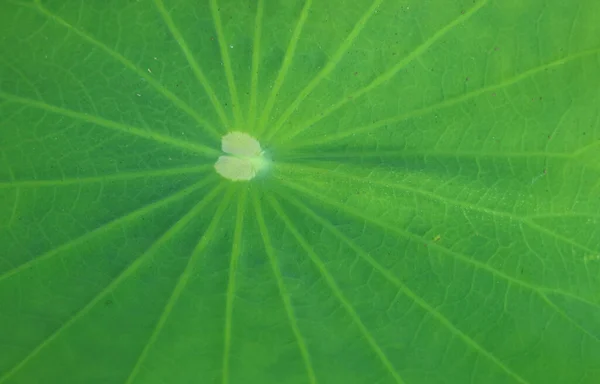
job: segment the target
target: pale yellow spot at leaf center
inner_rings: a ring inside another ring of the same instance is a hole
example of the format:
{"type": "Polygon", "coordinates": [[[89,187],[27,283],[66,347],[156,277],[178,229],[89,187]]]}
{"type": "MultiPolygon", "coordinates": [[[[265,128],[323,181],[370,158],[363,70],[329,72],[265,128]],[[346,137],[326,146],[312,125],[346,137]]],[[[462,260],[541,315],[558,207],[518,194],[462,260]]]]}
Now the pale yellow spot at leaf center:
{"type": "Polygon", "coordinates": [[[222,137],[222,142],[221,144],[222,150],[226,155],[220,156],[215,164],[215,170],[222,176],[227,179],[234,181],[247,181],[253,179],[260,172],[267,168],[268,162],[261,147],[259,142],[253,137],[246,133],[240,132],[230,132],[222,137]]]}

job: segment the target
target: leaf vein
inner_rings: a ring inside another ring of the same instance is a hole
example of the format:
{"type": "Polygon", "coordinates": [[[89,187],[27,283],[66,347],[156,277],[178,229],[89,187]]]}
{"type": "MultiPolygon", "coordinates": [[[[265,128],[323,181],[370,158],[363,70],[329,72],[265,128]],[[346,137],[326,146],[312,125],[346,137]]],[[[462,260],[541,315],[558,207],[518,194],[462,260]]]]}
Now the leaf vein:
{"type": "Polygon", "coordinates": [[[228,284],[226,295],[225,326],[223,355],[222,362],[223,366],[222,371],[222,384],[229,384],[229,367],[231,351],[232,328],[234,304],[236,292],[236,280],[239,258],[241,251],[244,217],[246,209],[247,189],[243,188],[239,195],[237,207],[233,241],[231,252],[229,269],[228,284]]]}
{"type": "Polygon", "coordinates": [[[247,124],[249,124],[249,129],[252,130],[255,126],[255,122],[257,111],[258,85],[259,68],[260,60],[261,38],[262,22],[264,11],[264,0],[258,0],[255,21],[255,27],[253,39],[253,46],[251,70],[251,80],[250,99],[247,124]]]}
{"type": "Polygon", "coordinates": [[[183,149],[194,152],[213,156],[220,153],[220,152],[212,148],[197,143],[193,143],[128,125],[105,119],[101,117],[91,115],[52,105],[42,101],[38,101],[13,95],[0,91],[0,97],[12,101],[57,114],[100,126],[110,129],[144,138],[145,139],[154,141],[162,144],[166,144],[183,149]]]}
{"type": "MultiPolygon", "coordinates": [[[[536,285],[513,277],[482,262],[470,259],[466,256],[444,247],[434,242],[429,244],[430,248],[439,250],[441,252],[447,254],[464,263],[469,264],[479,269],[486,271],[507,281],[524,287],[541,296],[545,292],[550,292],[574,299],[588,304],[600,308],[599,304],[595,304],[586,299],[560,289],[536,285]]],[[[362,212],[337,202],[307,188],[305,188],[293,182],[279,178],[281,183],[291,189],[311,197],[315,200],[337,209],[386,229],[412,241],[422,244],[425,240],[419,236],[410,233],[377,218],[373,218],[366,215],[362,212]]]]}
{"type": "Polygon", "coordinates": [[[325,265],[304,237],[303,237],[276,200],[269,195],[267,199],[271,206],[278,214],[283,221],[286,227],[292,234],[296,240],[308,255],[311,260],[319,270],[325,281],[341,304],[347,312],[371,348],[394,379],[399,384],[404,384],[404,381],[396,370],[379,345],[364,324],[352,306],[328,271],[325,265]]]}
{"type": "Polygon", "coordinates": [[[363,15],[345,40],[334,54],[332,58],[325,66],[310,82],[300,93],[287,109],[283,113],[274,125],[272,130],[267,133],[266,140],[270,139],[277,134],[279,130],[285,122],[304,100],[330,72],[334,70],[337,65],[345,54],[356,38],[360,33],[375,10],[382,2],[384,0],[375,0],[369,8],[363,15]]]}
{"type": "Polygon", "coordinates": [[[123,224],[144,216],[152,211],[183,198],[213,181],[213,178],[208,178],[173,194],[168,197],[148,204],[123,216],[117,218],[94,229],[89,231],[82,235],[46,252],[39,256],[1,274],[0,275],[0,282],[25,270],[31,268],[41,262],[48,260],[61,252],[83,243],[97,235],[110,230],[123,224]]]}
{"type": "Polygon", "coordinates": [[[240,103],[232,69],[230,57],[227,44],[224,33],[221,19],[217,2],[217,0],[211,0],[210,2],[211,12],[214,22],[221,53],[224,65],[225,73],[236,122],[239,127],[242,123],[242,116],[240,103]]]}
{"type": "MultiPolygon", "coordinates": [[[[456,105],[483,94],[489,93],[517,83],[538,73],[567,63],[584,57],[600,53],[600,49],[585,51],[553,61],[549,63],[533,68],[497,84],[492,85],[468,92],[460,96],[451,98],[429,106],[411,111],[375,122],[368,125],[352,129],[348,129],[336,134],[327,135],[320,139],[312,139],[309,141],[299,140],[295,140],[292,145],[285,145],[300,133],[305,131],[329,114],[333,112],[342,105],[341,101],[322,113],[317,115],[305,123],[299,124],[298,129],[294,130],[293,135],[288,135],[280,139],[280,143],[282,147],[291,148],[297,148],[328,143],[335,142],[348,137],[369,133],[385,126],[428,114],[441,109],[456,105]],[[339,104],[341,105],[333,110],[332,108],[339,104]]],[[[583,148],[572,155],[576,155],[587,148],[583,148]]],[[[600,142],[596,142],[589,145],[589,147],[599,144],[600,142]]]]}
{"type": "Polygon", "coordinates": [[[50,19],[55,21],[61,25],[95,46],[106,52],[109,56],[118,61],[144,79],[154,88],[165,97],[170,100],[173,104],[197,121],[199,125],[204,127],[208,132],[218,138],[220,138],[219,132],[207,121],[200,116],[197,112],[172,92],[166,88],[151,76],[139,68],[128,59],[95,38],[80,30],[63,19],[49,11],[42,5],[40,0],[35,0],[35,9],[50,19]]]}
{"type": "Polygon", "coordinates": [[[297,323],[296,318],[290,298],[284,282],[270,238],[260,203],[256,191],[253,194],[253,203],[258,224],[265,251],[269,260],[272,270],[277,282],[279,294],[284,306],[289,323],[296,340],[300,352],[307,372],[309,383],[313,384],[317,383],[309,352],[299,327],[297,323]]]}
{"type": "MultiPolygon", "coordinates": [[[[184,269],[180,275],[166,304],[146,344],[137,359],[126,381],[126,384],[133,383],[150,351],[155,344],[179,297],[183,291],[188,281],[198,256],[208,244],[214,233],[225,209],[231,197],[231,193],[227,193],[223,198],[216,212],[192,253],[184,269]]],[[[197,210],[194,215],[202,209],[222,191],[224,184],[220,184],[219,186],[215,187],[211,193],[205,196],[199,204],[192,209],[197,210]]]]}
{"type": "Polygon", "coordinates": [[[300,38],[303,27],[308,16],[309,10],[313,0],[306,0],[303,7],[301,14],[289,43],[280,69],[278,73],[273,87],[270,93],[260,118],[259,123],[259,129],[257,133],[260,134],[266,129],[266,124],[269,119],[271,112],[280,89],[283,84],[294,57],[297,44],[300,38]]]}
{"type": "Polygon", "coordinates": [[[483,0],[478,2],[464,14],[447,24],[418,46],[408,55],[390,69],[379,76],[366,86],[346,96],[321,113],[320,113],[308,123],[300,124],[297,129],[292,130],[280,140],[285,141],[291,140],[298,134],[316,122],[332,113],[347,103],[351,100],[355,100],[360,97],[383,84],[394,76],[399,71],[415,59],[419,57],[437,41],[447,34],[448,32],[461,23],[467,20],[488,3],[488,0],[483,0]]]}
{"type": "Polygon", "coordinates": [[[500,360],[465,333],[458,328],[446,317],[430,305],[395,276],[391,272],[387,270],[374,259],[363,249],[357,245],[340,231],[329,221],[320,216],[297,199],[287,196],[280,195],[284,198],[306,213],[322,225],[356,252],[362,259],[366,261],[377,271],[424,310],[435,318],[451,332],[462,340],[469,346],[495,364],[509,375],[520,383],[526,384],[528,382],[520,377],[517,373],[513,371],[500,360]]]}
{"type": "Polygon", "coordinates": [[[59,179],[17,179],[9,181],[0,181],[0,189],[5,188],[12,188],[31,187],[35,188],[42,187],[53,187],[91,183],[99,183],[117,181],[128,181],[141,178],[163,176],[180,176],[190,174],[202,173],[214,167],[211,165],[201,165],[199,166],[171,168],[154,170],[148,170],[140,172],[121,172],[110,174],[93,176],[71,177],[59,179]]]}
{"type": "MultiPolygon", "coordinates": [[[[207,202],[207,197],[185,215],[179,219],[139,257],[128,266],[101,291],[97,294],[82,308],[46,338],[23,359],[10,370],[0,377],[0,383],[3,383],[11,377],[22,368],[47,346],[55,340],[65,331],[84,316],[108,294],[116,288],[120,284],[135,273],[154,253],[159,246],[163,244],[174,236],[186,226],[199,211],[207,202]]],[[[217,195],[213,192],[210,196],[217,195]]]]}

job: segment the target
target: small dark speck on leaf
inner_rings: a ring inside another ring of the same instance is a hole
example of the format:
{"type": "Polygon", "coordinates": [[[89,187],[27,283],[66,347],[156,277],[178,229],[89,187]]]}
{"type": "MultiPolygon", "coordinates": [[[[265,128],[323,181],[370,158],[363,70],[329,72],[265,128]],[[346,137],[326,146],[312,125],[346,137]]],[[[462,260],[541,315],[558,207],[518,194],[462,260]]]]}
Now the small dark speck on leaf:
{"type": "Polygon", "coordinates": [[[109,299],[105,301],[105,306],[111,306],[113,303],[113,301],[109,299]]]}

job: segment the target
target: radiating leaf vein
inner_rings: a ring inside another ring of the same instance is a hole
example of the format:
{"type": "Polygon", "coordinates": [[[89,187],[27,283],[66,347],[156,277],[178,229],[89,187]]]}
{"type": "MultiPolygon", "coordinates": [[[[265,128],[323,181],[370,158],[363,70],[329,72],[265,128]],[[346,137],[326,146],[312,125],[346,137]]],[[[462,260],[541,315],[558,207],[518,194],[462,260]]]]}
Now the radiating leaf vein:
{"type": "Polygon", "coordinates": [[[397,74],[400,70],[427,51],[432,45],[461,23],[467,20],[488,3],[488,0],[479,1],[463,15],[461,15],[443,27],[418,46],[408,55],[390,69],[379,76],[366,86],[344,97],[322,112],[316,115],[309,123],[301,124],[296,128],[289,130],[280,141],[286,141],[290,140],[319,120],[327,116],[343,106],[351,100],[355,100],[383,84],[397,74]]]}
{"type": "Polygon", "coordinates": [[[264,107],[259,122],[258,130],[257,134],[261,134],[266,128],[266,124],[269,119],[271,111],[274,105],[280,89],[283,84],[294,57],[295,51],[305,22],[308,16],[309,10],[313,0],[306,0],[301,12],[300,17],[295,28],[285,53],[281,67],[277,75],[275,82],[264,107]]]}
{"type": "Polygon", "coordinates": [[[117,276],[101,291],[97,294],[82,308],[33,349],[29,354],[10,370],[0,377],[0,384],[5,382],[22,368],[45,348],[55,340],[65,331],[85,315],[111,292],[115,290],[121,283],[131,276],[152,257],[158,248],[176,235],[180,231],[197,215],[210,199],[216,197],[216,189],[211,193],[186,214],[180,218],[161,236],[139,257],[136,259],[117,276]]]}
{"type": "MultiPolygon", "coordinates": [[[[334,143],[349,137],[362,135],[373,132],[380,128],[414,118],[429,114],[441,109],[447,108],[464,102],[483,94],[489,94],[524,80],[549,69],[566,64],[572,61],[600,53],[599,49],[585,51],[562,58],[531,69],[505,80],[499,83],[468,92],[462,95],[444,100],[438,103],[391,117],[380,120],[362,127],[350,128],[345,129],[338,133],[329,134],[320,138],[312,138],[309,140],[292,140],[294,137],[310,128],[323,118],[343,105],[342,101],[339,102],[339,107],[333,109],[333,107],[322,113],[316,115],[308,121],[298,125],[298,128],[292,132],[293,134],[283,136],[279,138],[278,144],[282,147],[293,149],[304,147],[309,147],[329,143],[334,143]]],[[[579,155],[584,148],[575,152],[573,156],[579,155]]],[[[600,143],[596,142],[589,145],[597,145],[600,143]]]]}
{"type": "Polygon", "coordinates": [[[231,59],[229,54],[227,42],[224,33],[217,0],[211,0],[210,3],[211,12],[215,26],[223,62],[230,95],[232,105],[237,125],[239,127],[241,126],[243,118],[242,116],[240,103],[231,63],[231,59]]]}
{"type": "Polygon", "coordinates": [[[589,253],[593,253],[600,252],[600,250],[595,250],[588,247],[540,225],[524,217],[515,214],[511,212],[504,212],[462,201],[417,188],[412,187],[398,183],[389,182],[374,178],[365,178],[341,171],[339,169],[333,170],[329,170],[302,165],[294,164],[278,164],[280,168],[304,169],[313,172],[326,173],[331,177],[338,177],[346,180],[350,180],[371,185],[379,185],[386,188],[398,189],[421,195],[430,199],[439,201],[443,203],[465,209],[478,211],[486,214],[516,221],[527,225],[539,231],[589,253]]]}
{"type": "Polygon", "coordinates": [[[148,83],[177,107],[197,121],[199,125],[205,128],[207,132],[218,138],[220,134],[209,122],[204,119],[192,108],[172,92],[167,89],[150,75],[139,68],[128,59],[95,38],[82,31],[48,10],[42,5],[41,0],[35,0],[35,9],[50,19],[55,21],[59,24],[66,28],[90,43],[96,46],[105,52],[111,57],[121,63],[126,67],[145,79],[148,83]]]}
{"type": "Polygon", "coordinates": [[[261,34],[264,10],[264,0],[258,0],[255,19],[255,26],[253,40],[253,46],[251,70],[251,80],[250,99],[247,124],[249,124],[249,129],[251,133],[254,130],[257,111],[258,85],[258,80],[260,60],[261,40],[261,34]]]}
{"type": "MultiPolygon", "coordinates": [[[[184,269],[179,277],[169,298],[147,342],[135,363],[126,381],[126,384],[133,383],[139,372],[150,351],[156,342],[173,309],[184,289],[202,252],[213,238],[225,210],[231,201],[232,193],[231,188],[227,194],[223,197],[220,204],[210,221],[207,228],[194,249],[184,269]]],[[[221,184],[208,195],[199,203],[202,209],[218,195],[223,190],[224,184],[221,184]]]]}
{"type": "MultiPolygon", "coordinates": [[[[426,159],[435,158],[439,158],[443,160],[450,159],[459,159],[464,158],[476,160],[481,159],[497,158],[506,159],[564,159],[569,160],[574,158],[573,153],[559,152],[541,152],[537,151],[509,152],[500,152],[484,150],[478,151],[472,151],[458,150],[454,151],[426,150],[419,151],[398,149],[394,150],[346,150],[338,152],[319,151],[313,149],[313,151],[306,151],[282,155],[284,159],[288,161],[294,159],[326,160],[369,159],[412,158],[422,158],[426,159]]],[[[289,150],[294,150],[298,147],[294,147],[289,150]]]]}
{"type": "Polygon", "coordinates": [[[119,217],[61,245],[53,249],[47,251],[43,254],[10,270],[6,271],[0,275],[0,282],[10,277],[49,259],[71,248],[90,240],[94,237],[126,223],[133,221],[157,209],[168,205],[187,196],[197,190],[214,181],[214,178],[208,178],[191,186],[187,187],[168,197],[148,204],[123,216],[119,217]]]}
{"type": "Polygon", "coordinates": [[[182,176],[188,174],[193,174],[202,173],[212,169],[214,165],[202,165],[198,166],[161,169],[154,170],[150,169],[138,172],[132,172],[126,171],[109,174],[91,176],[71,177],[60,179],[16,179],[9,181],[0,181],[0,188],[20,188],[25,187],[32,188],[55,187],[93,183],[100,183],[118,181],[128,181],[137,179],[170,176],[182,176]]]}
{"type": "Polygon", "coordinates": [[[525,384],[528,382],[521,377],[490,352],[465,333],[456,327],[453,323],[414,292],[389,271],[372,258],[368,253],[340,231],[330,222],[315,212],[297,199],[292,197],[288,194],[281,194],[280,197],[288,201],[310,216],[351,248],[364,260],[408,297],[424,310],[435,318],[453,334],[462,340],[470,347],[499,367],[508,375],[520,383],[525,384]]]}
{"type": "Polygon", "coordinates": [[[228,127],[229,124],[228,119],[213,89],[187,44],[183,36],[179,31],[176,25],[168,11],[165,8],[162,0],[153,0],[160,14],[168,28],[180,47],[194,74],[209,97],[210,100],[222,123],[224,128],[228,127]]]}
{"type": "Polygon", "coordinates": [[[275,199],[268,195],[266,199],[279,216],[284,223],[286,228],[290,231],[300,246],[301,246],[318,269],[325,281],[341,304],[350,316],[357,327],[369,345],[387,370],[398,384],[405,384],[404,380],[402,379],[377,342],[366,327],[354,309],[352,305],[344,295],[332,276],[329,273],[325,265],[307,241],[301,234],[275,199]]]}
{"type": "MultiPolygon", "coordinates": [[[[410,240],[420,243],[426,242],[426,240],[414,234],[401,229],[375,217],[371,217],[358,210],[340,203],[308,188],[306,188],[288,180],[280,179],[281,184],[304,195],[308,196],[322,204],[328,205],[341,211],[371,223],[388,230],[410,240]]],[[[543,295],[546,292],[551,292],[565,296],[597,307],[598,305],[593,303],[586,299],[560,289],[540,286],[515,278],[499,270],[493,268],[489,265],[470,258],[466,255],[460,254],[437,243],[433,242],[429,244],[430,248],[438,250],[443,253],[447,254],[464,263],[486,271],[507,281],[524,287],[539,295],[543,295]]]]}
{"type": "Polygon", "coordinates": [[[236,292],[236,283],[237,269],[241,248],[243,230],[244,216],[246,209],[247,189],[243,188],[239,193],[236,215],[233,242],[231,251],[228,280],[228,285],[226,295],[226,304],[225,319],[224,340],[222,378],[222,384],[229,384],[229,373],[230,369],[229,365],[231,350],[231,337],[233,317],[233,311],[236,292]]]}
{"type": "Polygon", "coordinates": [[[346,52],[363,29],[374,12],[384,0],[375,0],[354,27],[348,36],[333,55],[329,62],[325,66],[309,83],[300,93],[275,123],[272,129],[267,132],[266,141],[275,136],[279,130],[291,115],[303,101],[317,86],[328,74],[334,70],[346,52]]]}
{"type": "Polygon", "coordinates": [[[305,366],[310,384],[316,384],[317,381],[311,361],[309,352],[296,320],[296,316],[278,264],[277,257],[271,243],[269,232],[266,225],[260,201],[256,192],[253,192],[253,202],[255,213],[264,247],[274,275],[276,279],[281,300],[282,300],[290,326],[293,332],[305,366]]]}
{"type": "Polygon", "coordinates": [[[166,144],[186,150],[211,156],[220,154],[220,152],[212,148],[200,144],[178,139],[136,127],[105,119],[99,116],[95,116],[52,105],[45,102],[30,99],[17,96],[0,91],[0,97],[18,103],[68,117],[114,130],[157,142],[161,144],[166,144]]]}

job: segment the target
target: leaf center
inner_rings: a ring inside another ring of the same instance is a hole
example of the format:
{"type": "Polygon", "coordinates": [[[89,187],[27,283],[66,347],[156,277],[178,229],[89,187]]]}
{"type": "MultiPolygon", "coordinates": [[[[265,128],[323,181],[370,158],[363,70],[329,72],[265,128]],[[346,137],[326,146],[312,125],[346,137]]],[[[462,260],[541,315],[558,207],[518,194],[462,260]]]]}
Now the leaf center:
{"type": "Polygon", "coordinates": [[[259,143],[255,138],[246,133],[235,131],[228,133],[222,137],[222,151],[227,154],[219,157],[214,166],[217,173],[229,180],[236,181],[248,181],[252,179],[267,168],[269,164],[269,160],[265,157],[264,152],[259,143]]]}

